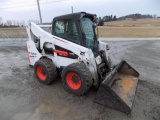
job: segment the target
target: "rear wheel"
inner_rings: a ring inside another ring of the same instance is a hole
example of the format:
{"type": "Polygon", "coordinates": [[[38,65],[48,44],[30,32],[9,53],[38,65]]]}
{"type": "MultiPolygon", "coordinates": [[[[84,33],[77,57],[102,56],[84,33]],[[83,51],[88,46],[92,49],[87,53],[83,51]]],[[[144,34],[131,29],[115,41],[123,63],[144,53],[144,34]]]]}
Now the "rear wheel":
{"type": "Polygon", "coordinates": [[[92,76],[88,69],[86,68],[84,64],[80,63],[74,63],[64,68],[64,70],[62,72],[62,81],[64,86],[67,91],[73,94],[77,95],[81,95],[85,94],[88,91],[91,86],[93,82],[92,80],[92,76]]]}
{"type": "Polygon", "coordinates": [[[52,83],[52,82],[56,80],[57,76],[57,72],[56,68],[51,60],[47,59],[41,59],[37,61],[34,66],[34,72],[39,82],[40,81],[42,83],[47,85],[52,83]]]}

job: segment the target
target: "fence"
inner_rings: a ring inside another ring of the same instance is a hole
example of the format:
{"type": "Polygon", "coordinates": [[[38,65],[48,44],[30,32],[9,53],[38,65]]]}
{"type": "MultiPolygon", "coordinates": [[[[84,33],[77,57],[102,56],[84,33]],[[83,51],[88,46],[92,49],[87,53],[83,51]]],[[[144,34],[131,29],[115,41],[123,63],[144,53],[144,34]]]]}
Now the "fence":
{"type": "Polygon", "coordinates": [[[0,30],[0,44],[9,43],[11,44],[20,43],[22,42],[23,43],[27,41],[28,37],[26,32],[23,28],[23,31],[22,29],[18,30],[11,29],[13,30],[9,29],[10,30],[4,29],[4,30],[0,30]]]}

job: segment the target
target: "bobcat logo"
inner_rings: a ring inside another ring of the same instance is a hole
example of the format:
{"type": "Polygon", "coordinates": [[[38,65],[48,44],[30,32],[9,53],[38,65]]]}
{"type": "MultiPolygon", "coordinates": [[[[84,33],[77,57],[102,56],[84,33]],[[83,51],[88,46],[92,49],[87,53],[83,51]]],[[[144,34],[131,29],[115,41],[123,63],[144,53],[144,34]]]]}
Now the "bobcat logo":
{"type": "Polygon", "coordinates": [[[81,51],[80,50],[80,55],[84,55],[86,53],[81,51]]]}

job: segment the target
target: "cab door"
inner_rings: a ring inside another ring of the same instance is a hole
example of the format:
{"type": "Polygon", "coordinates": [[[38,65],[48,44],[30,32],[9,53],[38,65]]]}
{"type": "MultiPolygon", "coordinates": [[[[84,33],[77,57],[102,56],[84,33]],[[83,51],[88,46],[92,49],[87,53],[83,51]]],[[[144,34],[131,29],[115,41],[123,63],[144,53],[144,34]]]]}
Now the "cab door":
{"type": "Polygon", "coordinates": [[[55,21],[54,26],[54,35],[69,41],[77,44],[81,45],[80,38],[80,34],[79,36],[78,31],[76,23],[74,20],[57,20],[59,21],[55,21]]]}

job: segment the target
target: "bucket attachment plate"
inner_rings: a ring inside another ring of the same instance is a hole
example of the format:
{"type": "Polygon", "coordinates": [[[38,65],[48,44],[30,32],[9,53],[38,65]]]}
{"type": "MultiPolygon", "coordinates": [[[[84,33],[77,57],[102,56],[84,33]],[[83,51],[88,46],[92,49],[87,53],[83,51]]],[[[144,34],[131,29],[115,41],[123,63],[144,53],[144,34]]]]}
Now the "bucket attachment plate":
{"type": "Polygon", "coordinates": [[[106,79],[103,80],[100,86],[96,96],[94,102],[110,107],[121,111],[126,113],[130,113],[136,90],[136,89],[138,82],[139,73],[128,64],[127,62],[123,61],[117,65],[107,76],[106,79]]]}

